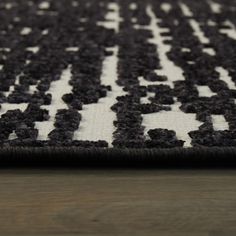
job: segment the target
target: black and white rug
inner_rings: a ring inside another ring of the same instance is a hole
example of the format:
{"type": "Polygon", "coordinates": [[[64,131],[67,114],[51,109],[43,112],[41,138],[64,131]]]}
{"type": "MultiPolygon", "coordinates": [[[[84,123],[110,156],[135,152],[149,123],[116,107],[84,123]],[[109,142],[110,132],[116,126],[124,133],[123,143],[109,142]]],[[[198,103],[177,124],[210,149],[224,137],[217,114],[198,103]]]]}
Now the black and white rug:
{"type": "Polygon", "coordinates": [[[225,153],[232,154],[236,145],[236,0],[202,0],[198,1],[188,0],[48,0],[1,0],[0,7],[0,142],[2,156],[11,153],[11,157],[36,150],[42,154],[50,152],[63,153],[72,153],[78,156],[88,152],[92,155],[105,153],[120,155],[123,151],[128,156],[142,155],[142,160],[150,156],[175,154],[191,156],[206,153],[220,154],[225,153]]]}

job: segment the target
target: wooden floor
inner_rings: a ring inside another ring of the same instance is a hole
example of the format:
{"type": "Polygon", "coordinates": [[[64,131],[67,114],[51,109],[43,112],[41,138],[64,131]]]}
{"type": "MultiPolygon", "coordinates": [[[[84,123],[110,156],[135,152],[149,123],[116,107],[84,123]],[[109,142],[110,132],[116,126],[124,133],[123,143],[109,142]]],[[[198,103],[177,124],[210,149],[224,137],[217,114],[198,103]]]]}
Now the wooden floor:
{"type": "Polygon", "coordinates": [[[11,170],[0,170],[0,235],[57,235],[61,236],[68,235],[102,236],[119,235],[126,236],[130,235],[157,236],[208,236],[236,235],[236,170],[74,170],[11,170]]]}

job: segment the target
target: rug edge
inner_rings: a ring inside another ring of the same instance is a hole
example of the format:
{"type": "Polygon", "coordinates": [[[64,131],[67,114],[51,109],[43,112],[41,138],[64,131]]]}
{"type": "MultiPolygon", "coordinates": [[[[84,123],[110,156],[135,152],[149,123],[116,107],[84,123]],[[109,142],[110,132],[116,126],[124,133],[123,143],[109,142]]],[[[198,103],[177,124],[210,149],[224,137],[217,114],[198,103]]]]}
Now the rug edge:
{"type": "Polygon", "coordinates": [[[91,149],[71,147],[39,147],[35,148],[29,147],[13,147],[9,148],[4,148],[0,149],[0,167],[10,166],[14,167],[21,166],[29,166],[74,167],[72,166],[79,167],[236,167],[236,147],[224,147],[222,148],[218,147],[182,148],[160,149],[124,149],[112,148],[108,149],[100,148],[93,148],[91,149]]]}

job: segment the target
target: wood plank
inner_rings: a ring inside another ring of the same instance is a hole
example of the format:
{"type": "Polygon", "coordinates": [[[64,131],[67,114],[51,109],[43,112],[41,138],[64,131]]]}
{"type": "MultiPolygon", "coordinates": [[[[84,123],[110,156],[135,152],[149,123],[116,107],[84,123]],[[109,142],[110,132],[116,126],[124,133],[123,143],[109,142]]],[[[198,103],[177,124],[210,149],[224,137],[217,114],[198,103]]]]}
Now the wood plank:
{"type": "Polygon", "coordinates": [[[133,170],[72,170],[0,170],[0,230],[1,234],[17,235],[21,234],[28,235],[58,235],[131,235],[147,235],[180,236],[209,235],[214,236],[235,235],[236,229],[236,170],[230,170],[133,170]]]}

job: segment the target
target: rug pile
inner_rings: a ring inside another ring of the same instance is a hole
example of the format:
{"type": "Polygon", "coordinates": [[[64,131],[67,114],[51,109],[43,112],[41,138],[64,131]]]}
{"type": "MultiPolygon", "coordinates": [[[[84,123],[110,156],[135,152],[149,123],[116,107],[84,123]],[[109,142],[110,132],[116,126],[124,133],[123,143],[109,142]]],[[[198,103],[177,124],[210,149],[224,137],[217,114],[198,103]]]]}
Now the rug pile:
{"type": "Polygon", "coordinates": [[[112,149],[171,149],[229,147],[236,146],[236,1],[204,0],[200,1],[184,0],[179,1],[173,0],[120,0],[43,0],[1,0],[0,7],[0,147],[9,149],[17,147],[37,148],[50,147],[67,147],[112,149]]]}

